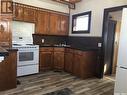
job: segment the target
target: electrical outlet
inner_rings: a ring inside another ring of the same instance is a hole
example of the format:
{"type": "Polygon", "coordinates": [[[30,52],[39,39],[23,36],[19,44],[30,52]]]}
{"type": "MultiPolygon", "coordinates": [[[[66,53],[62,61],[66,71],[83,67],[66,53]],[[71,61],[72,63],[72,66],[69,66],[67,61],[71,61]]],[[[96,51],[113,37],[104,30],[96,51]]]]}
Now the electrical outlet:
{"type": "Polygon", "coordinates": [[[44,39],[41,40],[43,44],[45,41],[44,39]]]}
{"type": "Polygon", "coordinates": [[[98,43],[98,47],[102,47],[102,43],[98,43]]]}

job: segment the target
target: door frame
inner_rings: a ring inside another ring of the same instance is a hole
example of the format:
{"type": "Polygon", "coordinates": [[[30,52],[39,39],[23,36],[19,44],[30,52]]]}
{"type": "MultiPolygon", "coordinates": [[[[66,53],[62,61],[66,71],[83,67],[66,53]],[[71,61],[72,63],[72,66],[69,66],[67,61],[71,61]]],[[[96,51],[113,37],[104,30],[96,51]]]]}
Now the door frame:
{"type": "MultiPolygon", "coordinates": [[[[107,22],[109,17],[107,16],[109,16],[109,12],[113,12],[122,10],[123,8],[127,7],[127,5],[122,5],[124,6],[120,6],[109,8],[104,9],[103,19],[103,23],[102,34],[102,41],[103,39],[102,48],[102,63],[101,67],[102,65],[101,70],[102,68],[101,72],[102,70],[101,74],[101,78],[103,78],[104,72],[104,66],[106,62],[105,58],[106,60],[106,56],[105,53],[107,49],[106,45],[108,44],[107,41],[108,41],[107,38],[108,30],[108,26],[107,22]]],[[[113,61],[113,56],[112,59],[113,61]]],[[[112,52],[113,53],[113,49],[112,52]]],[[[111,70],[113,69],[109,69],[111,70]]],[[[114,36],[115,36],[115,35],[114,34],[114,36]]],[[[112,55],[113,55],[114,54],[112,54],[112,55]]],[[[111,66],[112,66],[112,65],[111,64],[111,66]]],[[[110,71],[110,72],[111,72],[112,71],[110,71]]]]}

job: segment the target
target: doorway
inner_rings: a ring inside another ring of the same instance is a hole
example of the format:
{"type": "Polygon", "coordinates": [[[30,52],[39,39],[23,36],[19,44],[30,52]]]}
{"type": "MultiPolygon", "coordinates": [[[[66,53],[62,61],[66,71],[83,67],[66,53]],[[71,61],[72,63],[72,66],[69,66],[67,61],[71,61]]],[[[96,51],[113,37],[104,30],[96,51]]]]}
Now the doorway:
{"type": "Polygon", "coordinates": [[[122,6],[111,8],[105,9],[104,12],[103,28],[102,36],[103,38],[103,45],[102,49],[103,55],[103,63],[102,63],[103,65],[102,78],[104,75],[113,76],[111,75],[115,76],[117,63],[118,46],[119,42],[119,36],[121,23],[122,13],[122,9],[125,7],[127,7],[127,4],[126,6],[122,6]]]}

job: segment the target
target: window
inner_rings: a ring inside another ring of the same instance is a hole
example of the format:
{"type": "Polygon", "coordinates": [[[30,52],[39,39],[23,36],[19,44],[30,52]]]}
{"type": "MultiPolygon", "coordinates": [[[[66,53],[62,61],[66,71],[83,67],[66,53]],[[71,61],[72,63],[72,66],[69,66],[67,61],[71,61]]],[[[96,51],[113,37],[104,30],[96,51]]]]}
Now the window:
{"type": "Polygon", "coordinates": [[[91,11],[87,12],[78,14],[72,16],[72,33],[89,33],[90,32],[90,28],[91,16],[91,11]]]}

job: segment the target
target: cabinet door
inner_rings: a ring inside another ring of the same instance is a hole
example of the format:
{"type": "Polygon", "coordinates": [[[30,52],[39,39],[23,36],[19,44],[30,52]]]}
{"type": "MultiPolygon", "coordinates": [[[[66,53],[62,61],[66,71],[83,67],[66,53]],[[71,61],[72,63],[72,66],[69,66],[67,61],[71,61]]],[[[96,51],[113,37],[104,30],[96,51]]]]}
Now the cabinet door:
{"type": "Polygon", "coordinates": [[[11,43],[12,43],[11,37],[12,33],[10,28],[11,26],[11,20],[12,18],[9,19],[9,16],[1,16],[0,21],[1,22],[0,29],[0,46],[7,47],[11,47],[11,43]]]}
{"type": "Polygon", "coordinates": [[[65,15],[61,15],[61,26],[60,35],[68,35],[69,31],[69,17],[65,15]]]}
{"type": "Polygon", "coordinates": [[[49,34],[49,12],[42,11],[38,11],[38,14],[36,26],[36,33],[43,34],[49,34]]]}
{"type": "Polygon", "coordinates": [[[58,14],[54,13],[50,13],[50,34],[53,35],[61,35],[59,34],[61,29],[61,28],[60,24],[61,25],[60,19],[61,21],[60,17],[62,17],[58,14]]]}
{"type": "Polygon", "coordinates": [[[24,7],[24,21],[31,22],[35,22],[35,10],[30,8],[24,7]]]}
{"type": "Polygon", "coordinates": [[[53,52],[40,52],[40,64],[39,68],[40,66],[40,71],[42,71],[51,70],[53,66],[53,52]]]}
{"type": "Polygon", "coordinates": [[[76,54],[74,54],[74,58],[73,69],[73,75],[80,77],[80,70],[81,60],[82,60],[80,55],[76,54]]]}
{"type": "Polygon", "coordinates": [[[59,70],[63,70],[64,68],[64,52],[54,52],[54,69],[59,70]]]}
{"type": "Polygon", "coordinates": [[[14,6],[15,10],[14,8],[14,13],[15,15],[14,20],[23,21],[24,15],[23,16],[24,12],[23,6],[19,5],[16,5],[14,6]]]}
{"type": "Polygon", "coordinates": [[[74,61],[73,53],[65,53],[65,71],[71,73],[73,72],[73,59],[74,61]]]}

